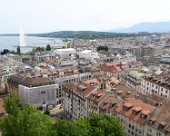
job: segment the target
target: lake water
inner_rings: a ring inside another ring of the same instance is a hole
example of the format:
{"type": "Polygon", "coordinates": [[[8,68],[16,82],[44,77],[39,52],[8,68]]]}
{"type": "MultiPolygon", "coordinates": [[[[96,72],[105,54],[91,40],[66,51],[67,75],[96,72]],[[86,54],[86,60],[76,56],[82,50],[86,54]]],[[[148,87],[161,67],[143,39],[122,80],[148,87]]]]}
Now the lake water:
{"type": "MultiPolygon", "coordinates": [[[[54,38],[38,37],[25,36],[25,40],[26,46],[36,47],[40,47],[44,46],[44,47],[48,44],[50,44],[52,46],[60,46],[64,45],[63,41],[60,39],[54,38]]],[[[19,36],[0,36],[0,50],[7,49],[11,50],[15,50],[16,52],[16,49],[19,44],[19,36]]],[[[24,47],[22,49],[21,47],[21,52],[28,52],[32,50],[32,48],[24,47]]]]}

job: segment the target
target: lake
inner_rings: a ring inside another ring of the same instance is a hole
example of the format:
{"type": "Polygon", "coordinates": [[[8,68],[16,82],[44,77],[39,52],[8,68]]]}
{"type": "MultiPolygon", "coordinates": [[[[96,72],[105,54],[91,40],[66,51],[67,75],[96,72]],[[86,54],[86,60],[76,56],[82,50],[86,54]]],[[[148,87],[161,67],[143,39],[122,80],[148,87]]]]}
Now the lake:
{"type": "MultiPolygon", "coordinates": [[[[55,38],[38,37],[26,36],[25,36],[25,40],[26,46],[36,47],[40,46],[39,47],[45,46],[44,47],[48,44],[50,44],[52,46],[60,46],[64,45],[63,41],[61,39],[55,38]]],[[[16,49],[19,44],[19,36],[0,36],[0,50],[7,49],[11,50],[15,50],[16,52],[16,49]]],[[[28,52],[32,50],[32,48],[24,47],[22,49],[21,47],[21,52],[28,52]]]]}

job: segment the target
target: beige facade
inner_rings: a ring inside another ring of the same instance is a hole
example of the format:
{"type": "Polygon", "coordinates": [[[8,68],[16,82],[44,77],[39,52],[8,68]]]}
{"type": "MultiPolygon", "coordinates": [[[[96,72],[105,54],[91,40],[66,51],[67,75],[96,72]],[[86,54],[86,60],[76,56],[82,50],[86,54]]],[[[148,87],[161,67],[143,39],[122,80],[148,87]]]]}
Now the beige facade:
{"type": "Polygon", "coordinates": [[[153,76],[152,78],[151,76],[152,80],[147,80],[150,78],[146,79],[144,77],[141,81],[141,87],[140,91],[141,93],[146,95],[151,94],[152,94],[162,97],[170,98],[170,87],[167,86],[169,86],[168,83],[164,82],[166,83],[162,82],[164,81],[158,80],[155,78],[155,80],[153,76]],[[165,85],[166,84],[168,85],[165,85]]]}

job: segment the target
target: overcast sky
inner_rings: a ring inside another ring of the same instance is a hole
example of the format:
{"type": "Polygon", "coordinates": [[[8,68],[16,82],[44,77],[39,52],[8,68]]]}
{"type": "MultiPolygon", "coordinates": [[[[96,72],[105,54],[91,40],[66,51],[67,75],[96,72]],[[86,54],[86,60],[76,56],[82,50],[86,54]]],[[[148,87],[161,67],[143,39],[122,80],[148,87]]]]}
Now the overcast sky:
{"type": "Polygon", "coordinates": [[[19,25],[22,25],[25,32],[27,33],[46,32],[66,30],[98,30],[96,31],[128,27],[141,22],[155,22],[170,21],[170,0],[0,0],[0,33],[19,33],[19,25]]]}

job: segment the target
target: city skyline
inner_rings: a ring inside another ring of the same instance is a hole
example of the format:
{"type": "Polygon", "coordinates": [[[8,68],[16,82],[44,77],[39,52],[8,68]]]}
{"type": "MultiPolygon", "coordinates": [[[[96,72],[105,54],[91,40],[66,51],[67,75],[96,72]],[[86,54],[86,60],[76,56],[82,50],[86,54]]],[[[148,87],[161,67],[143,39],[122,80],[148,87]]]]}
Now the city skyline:
{"type": "Polygon", "coordinates": [[[70,30],[83,30],[102,31],[130,27],[136,24],[143,22],[157,22],[170,21],[170,16],[167,14],[170,13],[170,1],[166,0],[149,0],[151,1],[144,0],[129,0],[125,1],[121,0],[120,1],[112,0],[107,0],[107,2],[103,0],[98,1],[96,0],[86,0],[81,1],[75,0],[70,1],[66,0],[35,0],[37,1],[29,0],[30,1],[24,0],[17,0],[13,1],[7,0],[1,2],[0,9],[0,20],[1,18],[0,27],[0,33],[19,33],[19,25],[23,26],[25,33],[37,33],[57,31],[70,30]]]}

